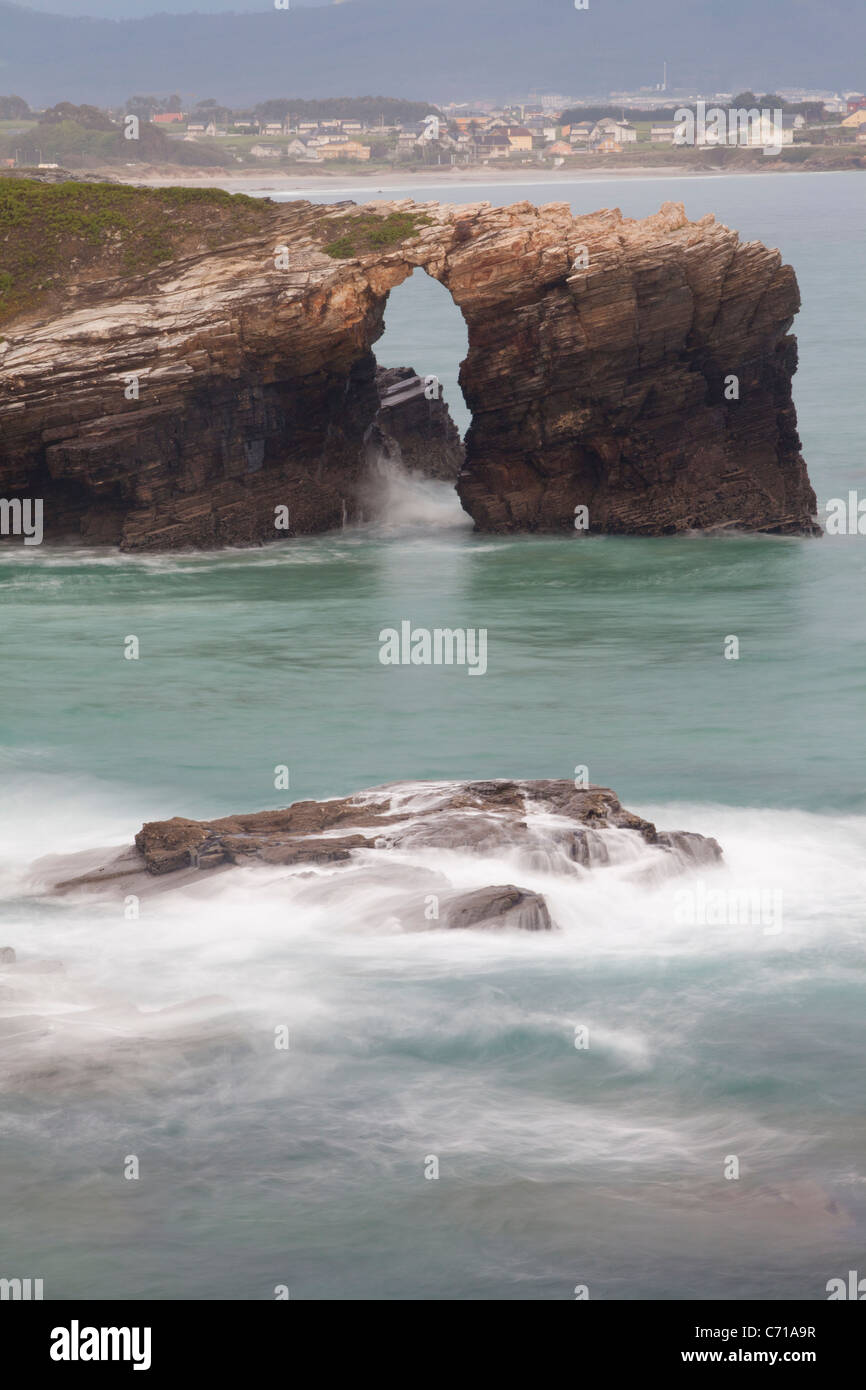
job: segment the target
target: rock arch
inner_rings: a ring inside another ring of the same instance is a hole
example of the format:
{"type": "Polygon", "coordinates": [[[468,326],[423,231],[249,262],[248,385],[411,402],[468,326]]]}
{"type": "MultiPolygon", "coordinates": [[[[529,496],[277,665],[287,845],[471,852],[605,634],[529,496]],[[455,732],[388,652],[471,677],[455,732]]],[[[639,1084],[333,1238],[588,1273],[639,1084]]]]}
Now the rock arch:
{"type": "Polygon", "coordinates": [[[575,506],[587,506],[591,530],[649,535],[720,526],[793,533],[814,531],[815,500],[801,455],[791,391],[797,345],[789,330],[800,302],[794,273],[774,250],[747,242],[709,216],[691,224],[678,204],[637,222],[613,210],[575,218],[566,204],[451,205],[404,200],[363,206],[291,204],[275,207],[265,231],[214,250],[184,256],[132,281],[107,280],[85,290],[70,280],[64,303],[49,323],[34,312],[9,325],[0,348],[0,494],[44,496],[46,535],[71,534],[139,549],[274,539],[274,507],[289,506],[294,534],[328,530],[352,515],[363,466],[362,440],[378,408],[374,350],[389,293],[419,266],[447,287],[467,323],[469,349],[459,379],[472,416],[458,492],[477,526],[486,530],[572,531],[575,506]],[[138,399],[126,400],[123,383],[133,374],[141,381],[138,399]],[[736,377],[737,397],[728,399],[724,381],[736,377]]]}

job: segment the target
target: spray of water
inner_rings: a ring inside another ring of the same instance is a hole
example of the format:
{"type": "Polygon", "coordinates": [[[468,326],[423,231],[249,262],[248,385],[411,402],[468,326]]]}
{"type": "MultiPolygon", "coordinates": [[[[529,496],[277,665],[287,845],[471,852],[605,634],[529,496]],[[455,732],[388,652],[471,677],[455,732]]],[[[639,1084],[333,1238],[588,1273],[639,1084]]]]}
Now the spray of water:
{"type": "Polygon", "coordinates": [[[471,519],[461,505],[453,484],[411,472],[399,460],[377,451],[369,461],[367,479],[362,498],[364,525],[395,533],[472,527],[471,519]]]}

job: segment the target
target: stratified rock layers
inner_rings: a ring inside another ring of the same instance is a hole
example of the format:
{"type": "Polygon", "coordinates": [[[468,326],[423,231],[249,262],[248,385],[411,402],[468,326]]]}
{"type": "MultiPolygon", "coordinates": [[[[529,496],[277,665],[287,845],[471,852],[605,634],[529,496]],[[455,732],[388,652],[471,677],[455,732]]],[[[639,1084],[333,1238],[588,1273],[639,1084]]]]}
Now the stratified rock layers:
{"type": "Polygon", "coordinates": [[[287,864],[346,861],[359,849],[443,849],[474,853],[494,853],[507,847],[547,854],[556,851],[567,865],[588,867],[607,860],[607,850],[594,832],[605,830],[628,831],[679,862],[715,863],[722,855],[716,841],[691,832],[659,832],[654,825],[623,807],[612,790],[601,787],[575,788],[572,782],[555,780],[515,781],[502,779],[479,782],[391,784],[342,799],[297,802],[286,808],[226,817],[205,823],[180,817],[145,824],[134,840],[146,871],[157,876],[186,868],[211,869],[221,864],[287,864]],[[542,825],[529,818],[541,811],[549,819],[542,825]]]}
{"type": "Polygon", "coordinates": [[[373,344],[381,334],[388,293],[419,265],[447,287],[465,317],[470,345],[460,382],[473,416],[458,488],[463,504],[483,531],[574,531],[575,508],[587,507],[589,532],[656,534],[722,526],[790,533],[813,531],[816,502],[801,455],[791,391],[797,345],[789,330],[800,301],[794,274],[775,251],[747,242],[709,216],[691,224],[678,204],[640,222],[611,210],[575,219],[566,205],[456,206],[405,201],[324,208],[300,202],[277,208],[262,235],[176,260],[139,277],[68,286],[62,308],[49,322],[35,311],[11,321],[0,344],[0,495],[44,498],[46,536],[70,535],[132,549],[240,543],[329,530],[358,515],[368,437],[379,409],[373,344]],[[417,219],[407,238],[342,259],[324,251],[351,218],[389,217],[397,211],[417,219]],[[274,529],[279,507],[288,507],[289,531],[274,529]]]}

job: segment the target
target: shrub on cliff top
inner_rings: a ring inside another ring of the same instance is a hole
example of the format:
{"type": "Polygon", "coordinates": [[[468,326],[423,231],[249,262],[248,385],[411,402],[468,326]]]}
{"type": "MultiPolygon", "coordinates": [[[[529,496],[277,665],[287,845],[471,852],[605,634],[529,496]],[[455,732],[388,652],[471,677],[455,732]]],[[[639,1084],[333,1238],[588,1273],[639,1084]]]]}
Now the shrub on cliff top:
{"type": "Polygon", "coordinates": [[[378,249],[396,245],[417,235],[421,226],[430,225],[431,219],[424,214],[392,213],[384,217],[369,212],[327,222],[323,226],[323,231],[338,231],[338,236],[323,247],[325,252],[334,259],[350,258],[378,249]]]}

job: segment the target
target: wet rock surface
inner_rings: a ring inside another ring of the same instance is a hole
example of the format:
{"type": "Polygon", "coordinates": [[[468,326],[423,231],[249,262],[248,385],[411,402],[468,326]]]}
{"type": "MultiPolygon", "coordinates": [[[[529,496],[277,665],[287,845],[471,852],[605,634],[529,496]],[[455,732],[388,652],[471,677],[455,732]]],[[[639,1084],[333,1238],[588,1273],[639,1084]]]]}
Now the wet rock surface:
{"type": "Polygon", "coordinates": [[[696,862],[717,862],[722,852],[715,841],[691,832],[661,832],[650,822],[624,809],[613,791],[599,787],[577,789],[568,781],[502,781],[396,784],[342,799],[297,802],[287,808],[201,822],[180,817],[145,824],[135,838],[136,848],[149,874],[160,875],[191,867],[206,871],[223,864],[286,864],[347,861],[356,850],[450,849],[481,854],[513,846],[525,852],[560,856],[565,862],[586,867],[607,861],[606,845],[594,832],[611,829],[632,831],[661,853],[696,862]]]}
{"type": "Polygon", "coordinates": [[[603,872],[649,885],[670,877],[722,864],[722,851],[716,840],[691,831],[659,831],[652,822],[625,809],[612,790],[597,786],[577,789],[570,780],[499,780],[396,783],[325,801],[303,801],[281,808],[202,821],[181,817],[145,824],[128,847],[119,851],[92,850],[65,857],[49,856],[32,866],[31,886],[36,893],[91,894],[122,903],[130,893],[148,899],[231,890],[232,876],[253,869],[253,875],[233,880],[242,889],[344,919],[347,914],[358,929],[410,932],[444,929],[516,929],[545,933],[558,927],[550,896],[567,907],[582,881],[603,872]]]}
{"type": "Polygon", "coordinates": [[[204,889],[223,875],[253,868],[269,894],[279,894],[281,881],[293,894],[310,892],[310,901],[344,914],[347,895],[359,895],[356,911],[367,925],[391,921],[394,930],[505,928],[550,932],[557,924],[540,884],[566,885],[607,868],[647,881],[720,864],[723,852],[715,840],[693,832],[657,830],[653,823],[625,809],[612,790],[594,786],[579,790],[565,780],[501,780],[472,782],[415,782],[376,787],[347,798],[297,802],[289,807],[201,821],[180,817],[144,824],[133,845],[120,851],[90,851],[62,859],[50,856],[34,865],[33,891],[65,894],[91,892],[114,899],[132,893],[146,897],[204,889]],[[542,877],[532,888],[510,874],[542,877]]]}
{"type": "Polygon", "coordinates": [[[499,885],[460,895],[445,904],[444,924],[448,929],[489,928],[494,929],[513,928],[531,931],[551,931],[553,926],[544,895],[511,885],[499,885]]]}

